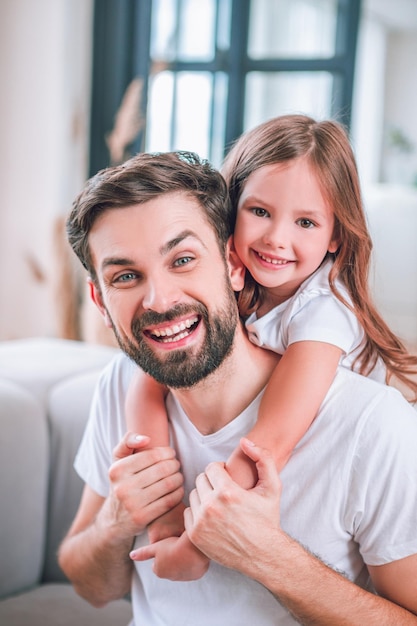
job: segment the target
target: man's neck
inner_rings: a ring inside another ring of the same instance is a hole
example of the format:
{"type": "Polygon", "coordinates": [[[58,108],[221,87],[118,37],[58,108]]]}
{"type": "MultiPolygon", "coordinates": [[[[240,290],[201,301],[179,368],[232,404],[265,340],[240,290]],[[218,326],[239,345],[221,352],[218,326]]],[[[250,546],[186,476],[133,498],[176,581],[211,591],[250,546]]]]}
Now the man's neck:
{"type": "Polygon", "coordinates": [[[239,325],[235,337],[233,350],[218,369],[205,379],[191,388],[171,390],[173,394],[177,399],[193,424],[203,434],[209,434],[219,430],[239,415],[256,397],[266,385],[274,368],[279,360],[279,356],[271,351],[257,347],[248,340],[245,330],[239,325]]]}

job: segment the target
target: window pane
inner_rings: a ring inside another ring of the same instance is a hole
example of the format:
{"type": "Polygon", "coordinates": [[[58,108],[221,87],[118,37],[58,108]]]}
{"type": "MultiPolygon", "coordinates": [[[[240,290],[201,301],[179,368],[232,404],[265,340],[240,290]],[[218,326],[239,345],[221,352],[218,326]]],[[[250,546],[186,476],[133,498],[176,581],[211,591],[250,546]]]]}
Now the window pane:
{"type": "Polygon", "coordinates": [[[331,109],[333,78],[331,74],[326,72],[283,72],[279,73],[259,72],[253,72],[248,74],[246,81],[245,106],[245,117],[244,124],[245,130],[252,127],[265,120],[278,115],[289,113],[304,113],[317,118],[323,118],[331,116],[331,109]]]}
{"type": "Polygon", "coordinates": [[[146,131],[146,145],[145,149],[148,151],[169,151],[171,148],[172,136],[171,138],[174,85],[174,77],[173,72],[163,71],[150,78],[148,90],[147,118],[146,131]]]}
{"type": "Polygon", "coordinates": [[[178,60],[188,61],[193,60],[208,61],[214,58],[215,46],[215,13],[214,0],[181,0],[178,56],[178,60]]]}
{"type": "Polygon", "coordinates": [[[209,144],[211,115],[212,81],[211,73],[192,73],[182,72],[177,74],[176,111],[174,129],[175,129],[173,149],[181,149],[194,151],[204,158],[209,158],[209,144]]]}
{"type": "Polygon", "coordinates": [[[228,77],[226,73],[219,72],[215,74],[214,81],[213,106],[212,117],[211,146],[210,153],[208,157],[212,164],[216,167],[220,167],[224,157],[225,131],[227,94],[228,86],[228,77]]]}
{"type": "Polygon", "coordinates": [[[334,56],[335,48],[338,0],[252,0],[251,5],[248,53],[250,57],[255,59],[268,58],[325,58],[334,56]]]}
{"type": "Polygon", "coordinates": [[[217,46],[219,50],[227,50],[230,45],[230,37],[231,15],[231,0],[217,0],[217,9],[218,13],[217,18],[217,46]]]}
{"type": "Polygon", "coordinates": [[[152,9],[151,36],[151,46],[150,54],[152,59],[169,61],[175,58],[176,48],[175,34],[176,26],[176,0],[153,0],[152,9]]]}
{"type": "Polygon", "coordinates": [[[215,44],[215,0],[179,0],[153,0],[152,13],[151,42],[151,57],[156,60],[208,61],[214,58],[215,44]]]}
{"type": "Polygon", "coordinates": [[[217,119],[214,128],[215,137],[213,137],[216,152],[220,152],[219,141],[223,146],[224,138],[225,80],[218,78],[213,87],[213,78],[211,74],[206,72],[180,72],[176,73],[164,71],[153,77],[149,82],[146,146],[147,151],[188,150],[194,151],[204,158],[211,158],[210,149],[212,118],[212,103],[214,112],[223,110],[223,119],[217,119]]]}

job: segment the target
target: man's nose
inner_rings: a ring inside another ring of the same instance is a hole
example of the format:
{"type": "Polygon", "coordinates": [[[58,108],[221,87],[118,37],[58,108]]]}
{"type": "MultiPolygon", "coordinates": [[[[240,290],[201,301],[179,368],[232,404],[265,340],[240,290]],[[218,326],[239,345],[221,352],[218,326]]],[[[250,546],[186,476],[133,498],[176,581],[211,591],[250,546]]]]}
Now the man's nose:
{"type": "Polygon", "coordinates": [[[180,296],[175,280],[170,277],[155,276],[147,281],[146,286],[146,290],[143,298],[142,305],[145,310],[151,310],[162,313],[169,309],[174,305],[178,303],[180,296]]]}

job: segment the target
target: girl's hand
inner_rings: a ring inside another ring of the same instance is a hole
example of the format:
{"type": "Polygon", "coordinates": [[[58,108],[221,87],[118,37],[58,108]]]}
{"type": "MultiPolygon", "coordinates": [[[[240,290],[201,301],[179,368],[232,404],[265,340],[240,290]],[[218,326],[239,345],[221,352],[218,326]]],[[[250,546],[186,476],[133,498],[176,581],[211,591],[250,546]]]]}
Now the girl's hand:
{"type": "Polygon", "coordinates": [[[175,581],[190,581],[199,579],[205,574],[209,566],[209,561],[189,540],[185,532],[181,537],[173,537],[133,550],[130,554],[130,558],[135,561],[142,561],[154,558],[153,571],[158,577],[169,579],[175,581]]]}
{"type": "Polygon", "coordinates": [[[152,544],[163,539],[174,537],[180,537],[184,530],[184,515],[185,505],[181,502],[172,509],[149,524],[148,531],[149,542],[152,544]]]}

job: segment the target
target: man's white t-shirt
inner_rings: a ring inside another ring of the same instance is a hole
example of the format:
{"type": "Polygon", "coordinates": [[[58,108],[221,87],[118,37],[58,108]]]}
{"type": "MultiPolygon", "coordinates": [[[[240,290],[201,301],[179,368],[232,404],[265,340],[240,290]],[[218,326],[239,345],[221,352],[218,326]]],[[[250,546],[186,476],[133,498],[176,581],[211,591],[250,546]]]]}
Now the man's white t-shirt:
{"type": "MultiPolygon", "coordinates": [[[[281,523],[284,530],[321,559],[359,585],[367,587],[368,578],[365,564],[380,565],[417,553],[417,414],[396,390],[365,378],[340,367],[335,379],[314,422],[294,450],[282,473],[281,523]]],[[[132,586],[132,605],[137,626],[191,625],[196,626],[254,626],[287,625],[296,623],[270,592],[256,582],[234,571],[212,562],[206,575],[198,581],[174,582],[158,578],[152,571],[152,561],[135,564],[132,586]]],[[[125,355],[120,355],[104,372],[95,394],[90,419],[74,465],[78,473],[93,490],[105,498],[109,492],[108,469],[112,461],[112,450],[125,433],[124,400],[135,365],[125,355]]],[[[256,418],[261,395],[239,416],[218,432],[204,436],[195,428],[171,394],[167,398],[172,440],[182,466],[187,494],[194,486],[195,478],[211,461],[227,459],[241,437],[250,430],[256,418]]],[[[147,533],[136,538],[136,546],[147,544],[147,533]]]]}
{"type": "MultiPolygon", "coordinates": [[[[257,318],[256,312],[250,315],[246,321],[246,328],[250,339],[254,344],[274,351],[282,355],[291,343],[303,341],[314,341],[332,344],[340,348],[343,352],[339,364],[351,370],[356,358],[364,347],[364,332],[355,314],[333,294],[330,288],[329,275],[333,262],[329,259],[323,263],[317,271],[305,280],[293,296],[261,317],[257,318]]],[[[374,369],[370,372],[369,377],[380,382],[385,382],[386,370],[382,360],[378,360],[374,369]]],[[[351,299],[347,290],[343,283],[337,278],[335,285],[346,302],[351,303],[351,299]]]]}

